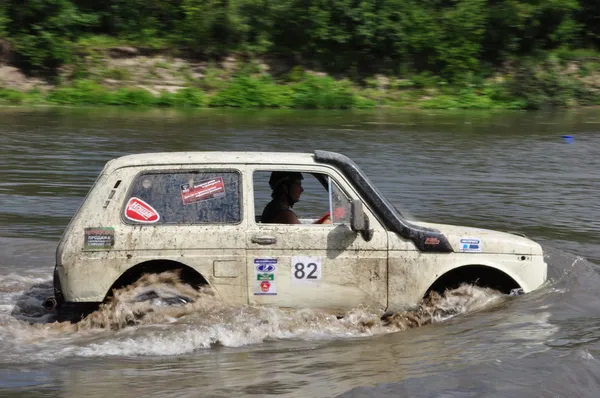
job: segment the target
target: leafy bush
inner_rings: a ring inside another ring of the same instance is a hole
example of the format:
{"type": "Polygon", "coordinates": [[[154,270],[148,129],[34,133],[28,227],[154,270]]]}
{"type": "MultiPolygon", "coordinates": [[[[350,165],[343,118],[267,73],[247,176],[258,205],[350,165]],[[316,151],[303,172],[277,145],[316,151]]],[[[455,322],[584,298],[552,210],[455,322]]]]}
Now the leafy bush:
{"type": "Polygon", "coordinates": [[[354,103],[354,94],[350,82],[346,80],[342,81],[336,81],[330,77],[322,77],[307,75],[303,81],[297,83],[292,86],[294,92],[293,97],[292,105],[297,108],[321,109],[348,109],[353,107],[354,103]]]}
{"type": "Polygon", "coordinates": [[[581,83],[573,75],[564,73],[563,69],[556,57],[550,57],[543,63],[528,58],[521,60],[507,83],[507,87],[512,97],[525,103],[525,109],[539,109],[547,107],[559,107],[572,106],[575,102],[588,103],[593,102],[595,97],[592,91],[583,88],[581,83]]]}
{"type": "Polygon", "coordinates": [[[181,89],[174,94],[173,105],[179,107],[201,107],[205,106],[206,102],[205,96],[203,91],[199,89],[195,88],[185,88],[181,89]]]}
{"type": "Polygon", "coordinates": [[[376,106],[377,106],[377,102],[371,99],[356,95],[354,101],[354,107],[359,108],[357,109],[372,108],[376,106]]]}
{"type": "Polygon", "coordinates": [[[127,80],[131,79],[131,74],[129,70],[121,68],[114,68],[108,70],[104,73],[104,77],[111,79],[122,81],[123,80],[127,80]]]}
{"type": "Polygon", "coordinates": [[[86,80],[75,81],[74,85],[66,87],[59,87],[47,95],[47,102],[64,105],[102,105],[107,104],[110,96],[109,92],[103,87],[92,81],[86,80]]]}
{"type": "Polygon", "coordinates": [[[19,91],[12,89],[0,89],[0,103],[7,103],[12,105],[16,105],[24,103],[25,98],[25,94],[19,91]]]}
{"type": "Polygon", "coordinates": [[[199,81],[198,85],[202,88],[208,91],[217,90],[223,89],[227,84],[224,78],[225,72],[222,70],[217,68],[214,63],[209,63],[209,65],[205,68],[204,73],[204,77],[199,81]]]}
{"type": "Polygon", "coordinates": [[[410,81],[413,87],[418,88],[437,87],[441,83],[441,78],[428,71],[424,71],[411,77],[410,81]]]}
{"type": "Polygon", "coordinates": [[[235,78],[222,90],[215,95],[210,101],[209,105],[215,107],[261,108],[264,107],[288,107],[292,105],[290,88],[283,86],[278,86],[269,76],[263,76],[259,78],[255,78],[247,76],[240,76],[235,78]]]}
{"type": "Polygon", "coordinates": [[[287,79],[285,79],[289,82],[297,82],[301,81],[305,78],[306,74],[305,69],[301,66],[297,66],[293,67],[287,75],[287,79]]]}
{"type": "Polygon", "coordinates": [[[157,104],[157,98],[152,95],[149,91],[143,89],[135,88],[123,88],[111,93],[108,97],[107,104],[112,105],[137,106],[152,106],[157,104]]]}
{"type": "Polygon", "coordinates": [[[35,88],[36,89],[32,89],[25,93],[25,101],[23,101],[27,104],[36,105],[43,104],[45,101],[45,96],[39,89],[35,88]]]}
{"type": "Polygon", "coordinates": [[[51,92],[47,97],[47,101],[51,103],[65,105],[114,105],[137,106],[151,106],[157,104],[158,99],[146,90],[137,88],[124,88],[114,91],[108,91],[103,87],[92,81],[85,80],[75,82],[74,86],[64,87],[60,87],[51,92]]]}

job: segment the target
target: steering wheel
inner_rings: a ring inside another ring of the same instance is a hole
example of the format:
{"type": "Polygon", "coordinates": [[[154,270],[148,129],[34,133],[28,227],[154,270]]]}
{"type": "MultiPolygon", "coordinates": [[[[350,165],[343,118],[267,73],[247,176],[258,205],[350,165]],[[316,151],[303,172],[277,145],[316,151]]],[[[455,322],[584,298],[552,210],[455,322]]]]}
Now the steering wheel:
{"type": "MultiPolygon", "coordinates": [[[[328,224],[332,223],[331,215],[330,212],[326,212],[325,214],[316,221],[315,220],[314,224],[328,224]]],[[[334,212],[334,217],[335,219],[339,219],[344,218],[344,217],[346,213],[345,208],[341,207],[339,207],[334,209],[333,214],[334,212]]]]}

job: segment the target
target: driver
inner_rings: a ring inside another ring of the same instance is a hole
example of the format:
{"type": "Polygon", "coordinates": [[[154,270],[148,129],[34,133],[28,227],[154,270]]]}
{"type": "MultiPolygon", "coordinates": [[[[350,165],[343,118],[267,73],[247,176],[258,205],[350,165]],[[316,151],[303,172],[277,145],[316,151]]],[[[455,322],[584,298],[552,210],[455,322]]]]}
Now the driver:
{"type": "Polygon", "coordinates": [[[299,201],[300,197],[304,190],[302,186],[303,177],[301,173],[288,171],[273,171],[269,180],[269,185],[272,189],[271,200],[266,206],[263,211],[261,218],[261,223],[297,224],[301,224],[296,215],[292,210],[293,205],[299,201]]]}

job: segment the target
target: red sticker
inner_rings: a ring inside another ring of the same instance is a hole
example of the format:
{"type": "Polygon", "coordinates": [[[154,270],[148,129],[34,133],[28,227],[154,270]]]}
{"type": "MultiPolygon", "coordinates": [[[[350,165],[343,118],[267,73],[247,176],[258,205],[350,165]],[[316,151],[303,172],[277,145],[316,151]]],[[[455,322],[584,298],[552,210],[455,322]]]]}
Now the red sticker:
{"type": "Polygon", "coordinates": [[[184,205],[190,204],[196,202],[225,196],[225,189],[223,179],[220,177],[203,181],[191,187],[187,184],[181,185],[181,194],[184,205]]]}
{"type": "Polygon", "coordinates": [[[128,202],[126,207],[125,214],[126,218],[133,221],[144,223],[155,223],[159,221],[160,217],[158,213],[154,208],[144,201],[136,197],[132,197],[128,202]]]}
{"type": "Polygon", "coordinates": [[[425,241],[425,244],[428,245],[438,245],[440,242],[441,241],[437,238],[433,237],[427,237],[425,241]]]}
{"type": "Polygon", "coordinates": [[[267,281],[263,281],[260,283],[260,287],[263,292],[268,292],[270,288],[271,284],[267,281]]]}

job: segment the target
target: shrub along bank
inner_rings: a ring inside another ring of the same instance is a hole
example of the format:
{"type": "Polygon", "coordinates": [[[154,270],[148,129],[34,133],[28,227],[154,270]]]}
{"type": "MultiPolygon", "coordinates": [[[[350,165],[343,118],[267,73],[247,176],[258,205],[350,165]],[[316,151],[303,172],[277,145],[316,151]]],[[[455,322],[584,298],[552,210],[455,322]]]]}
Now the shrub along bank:
{"type": "MultiPolygon", "coordinates": [[[[82,105],[105,106],[145,106],[198,108],[204,107],[270,108],[341,109],[379,107],[399,107],[433,109],[538,109],[546,107],[566,107],[600,105],[600,71],[574,62],[562,62],[557,58],[552,62],[523,66],[504,74],[498,74],[494,78],[477,80],[461,85],[452,85],[438,77],[424,73],[405,79],[381,76],[364,80],[360,85],[347,79],[335,79],[329,76],[318,76],[308,73],[298,67],[277,79],[266,73],[242,73],[233,73],[230,77],[223,70],[211,69],[200,79],[191,79],[175,89],[159,89],[129,80],[110,84],[95,74],[88,74],[83,78],[62,81],[58,84],[24,91],[18,89],[0,88],[0,104],[17,105],[82,105]],[[211,80],[211,73],[221,73],[218,78],[211,80]]],[[[112,77],[131,74],[126,70],[116,69],[107,74],[112,77]]]]}
{"type": "Polygon", "coordinates": [[[218,92],[208,93],[197,87],[185,87],[174,92],[164,91],[154,94],[144,88],[128,87],[111,90],[91,80],[78,80],[67,86],[61,86],[45,92],[35,89],[24,92],[13,89],[0,89],[0,103],[16,105],[41,105],[45,104],[64,105],[100,105],[179,107],[224,107],[247,108],[297,108],[320,109],[343,109],[373,107],[376,102],[362,96],[354,91],[350,83],[346,81],[336,81],[329,77],[312,76],[293,84],[285,85],[277,84],[268,76],[254,77],[242,76],[233,79],[218,92]]]}

